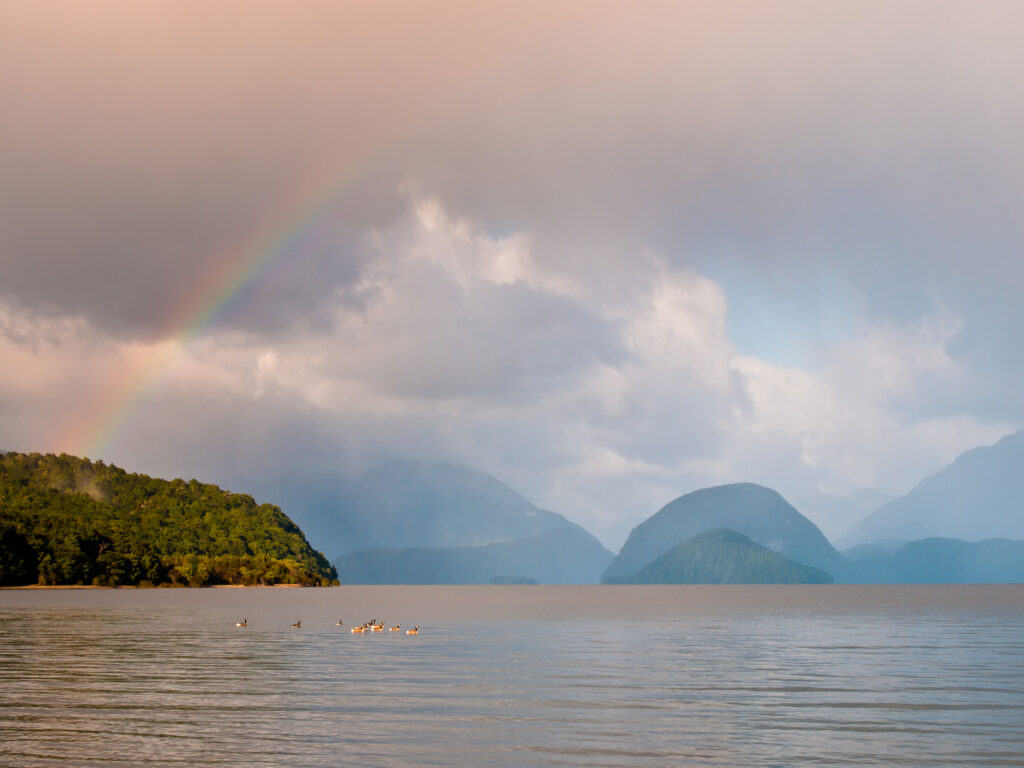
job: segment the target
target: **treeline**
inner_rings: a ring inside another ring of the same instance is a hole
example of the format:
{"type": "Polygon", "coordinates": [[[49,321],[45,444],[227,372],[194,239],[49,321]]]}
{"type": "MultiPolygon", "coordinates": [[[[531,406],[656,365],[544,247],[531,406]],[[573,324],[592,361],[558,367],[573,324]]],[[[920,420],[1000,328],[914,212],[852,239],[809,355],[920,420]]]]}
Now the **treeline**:
{"type": "Polygon", "coordinates": [[[336,574],[330,579],[311,572],[302,564],[292,559],[273,559],[263,555],[252,556],[221,555],[217,556],[189,555],[182,557],[164,559],[164,563],[168,566],[167,579],[171,585],[197,587],[224,584],[254,586],[258,585],[297,584],[307,586],[328,586],[336,582],[336,574]]]}
{"type": "Polygon", "coordinates": [[[336,583],[337,573],[323,555],[313,550],[296,524],[274,505],[256,503],[250,495],[227,492],[214,485],[177,479],[169,481],[126,472],[115,466],[66,455],[0,453],[0,585],[48,584],[143,585],[290,584],[325,585],[336,583]]]}

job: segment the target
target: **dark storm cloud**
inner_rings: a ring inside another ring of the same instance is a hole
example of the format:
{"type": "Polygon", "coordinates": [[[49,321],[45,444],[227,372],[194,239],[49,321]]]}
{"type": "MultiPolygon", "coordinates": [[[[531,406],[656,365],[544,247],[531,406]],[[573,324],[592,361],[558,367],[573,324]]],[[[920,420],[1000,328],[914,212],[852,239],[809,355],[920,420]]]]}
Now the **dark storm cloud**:
{"type": "MultiPolygon", "coordinates": [[[[490,225],[531,232],[545,258],[585,264],[595,246],[640,242],[699,269],[714,260],[737,259],[754,270],[804,272],[853,281],[884,312],[918,312],[931,289],[992,325],[985,293],[1019,286],[1020,227],[1015,224],[1024,179],[1024,94],[1018,78],[1024,59],[1011,31],[1021,22],[1019,6],[940,4],[651,4],[634,9],[604,4],[527,5],[384,5],[375,9],[313,4],[300,14],[256,3],[242,17],[225,7],[185,13],[168,5],[103,4],[88,10],[7,3],[0,96],[4,111],[2,204],[4,291],[23,300],[87,315],[109,328],[155,328],[217,256],[262,226],[295,187],[330,163],[353,174],[352,187],[327,215],[341,221],[333,248],[294,262],[261,291],[266,315],[251,312],[244,322],[266,330],[288,324],[359,272],[359,235],[393,213],[395,187],[415,177],[452,207],[490,225]]],[[[791,282],[795,295],[808,286],[798,276],[791,282]]]]}
{"type": "MultiPolygon", "coordinates": [[[[359,271],[356,244],[363,230],[394,209],[393,197],[381,202],[372,182],[350,196],[344,184],[359,180],[378,147],[419,103],[417,83],[410,83],[402,97],[372,77],[385,53],[361,38],[386,32],[363,8],[308,7],[309,14],[286,14],[269,4],[187,10],[174,5],[117,3],[38,5],[3,3],[0,27],[0,107],[5,117],[0,139],[0,256],[4,279],[0,291],[27,305],[85,316],[115,333],[169,332],[165,322],[233,249],[259,250],[299,223],[319,200],[304,200],[317,181],[341,186],[337,205],[326,214],[342,237],[323,253],[296,260],[263,292],[269,316],[286,325],[359,271]]],[[[258,327],[267,319],[253,314],[248,319],[258,327]]]]}

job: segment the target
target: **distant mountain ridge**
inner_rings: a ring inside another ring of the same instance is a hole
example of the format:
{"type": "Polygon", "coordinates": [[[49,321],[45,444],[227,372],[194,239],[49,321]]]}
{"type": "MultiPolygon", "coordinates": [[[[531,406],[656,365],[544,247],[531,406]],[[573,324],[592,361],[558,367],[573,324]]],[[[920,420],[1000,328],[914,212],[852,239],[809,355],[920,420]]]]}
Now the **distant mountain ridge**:
{"type": "Polygon", "coordinates": [[[440,548],[368,549],[347,554],[334,561],[342,583],[351,584],[478,584],[499,583],[596,584],[612,556],[595,537],[577,526],[567,526],[522,539],[484,545],[440,548]]]}
{"type": "Polygon", "coordinates": [[[857,524],[840,542],[845,547],[880,539],[917,540],[932,537],[954,538],[971,541],[994,538],[1024,539],[1024,431],[1018,431],[989,446],[976,448],[963,453],[951,464],[921,482],[905,496],[886,503],[857,524]]]}
{"type": "Polygon", "coordinates": [[[700,534],[674,547],[629,577],[621,579],[616,583],[645,584],[785,584],[789,583],[818,584],[833,583],[833,577],[822,570],[799,564],[767,548],[757,544],[742,534],[726,529],[715,529],[700,534]]]}
{"type": "Polygon", "coordinates": [[[885,546],[863,545],[857,559],[851,559],[844,581],[857,583],[1024,583],[1024,542],[998,538],[974,542],[935,537],[906,543],[900,546],[885,546]]]}
{"type": "Polygon", "coordinates": [[[862,488],[843,494],[826,493],[814,488],[806,488],[791,494],[784,494],[788,501],[806,517],[814,523],[831,542],[841,541],[854,525],[871,513],[894,498],[871,488],[862,488]]]}
{"type": "Polygon", "coordinates": [[[548,583],[596,583],[613,556],[592,534],[559,514],[539,508],[522,495],[487,473],[454,464],[392,460],[349,482],[329,481],[281,487],[279,495],[289,498],[316,544],[335,554],[342,583],[397,584],[490,583],[491,579],[548,583]]]}
{"type": "Polygon", "coordinates": [[[525,538],[574,524],[561,515],[538,507],[507,485],[488,474],[455,464],[393,460],[334,490],[333,496],[321,492],[316,524],[309,526],[319,534],[318,543],[336,557],[363,549],[445,548],[456,546],[477,546],[525,538]]]}
{"type": "MultiPolygon", "coordinates": [[[[620,553],[613,557],[590,532],[560,515],[543,509],[489,474],[453,464],[393,460],[349,482],[334,480],[286,486],[308,502],[297,518],[317,533],[316,546],[341,553],[336,562],[346,583],[414,584],[563,583],[736,579],[798,581],[810,575],[779,571],[784,564],[763,549],[800,568],[816,569],[843,583],[1024,581],[1024,450],[1024,430],[988,446],[968,451],[903,497],[884,504],[853,529],[861,543],[839,554],[817,527],[774,490],[748,482],[705,488],[678,497],[632,530],[620,553]]],[[[208,583],[331,582],[336,572],[320,553],[313,551],[299,527],[277,507],[195,481],[164,481],[75,457],[0,452],[0,583],[127,583],[168,581],[198,585],[208,583]]],[[[835,498],[838,502],[867,504],[878,492],[868,491],[835,498]]]]}
{"type": "Polygon", "coordinates": [[[843,569],[845,561],[813,523],[802,515],[775,491],[752,483],[740,483],[698,490],[676,499],[633,529],[621,551],[605,571],[603,580],[609,582],[630,577],[675,546],[710,530],[725,528],[735,531],[799,564],[815,567],[830,574],[843,569]]]}

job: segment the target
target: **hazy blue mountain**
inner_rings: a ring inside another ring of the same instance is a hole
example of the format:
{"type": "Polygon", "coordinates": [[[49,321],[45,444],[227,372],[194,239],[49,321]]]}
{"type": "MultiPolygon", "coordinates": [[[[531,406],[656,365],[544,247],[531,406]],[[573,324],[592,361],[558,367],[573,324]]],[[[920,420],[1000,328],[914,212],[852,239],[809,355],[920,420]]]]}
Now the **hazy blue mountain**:
{"type": "Polygon", "coordinates": [[[264,491],[265,495],[287,506],[316,546],[334,557],[368,548],[401,549],[412,547],[433,548],[480,545],[523,538],[574,524],[561,515],[541,509],[508,486],[488,474],[453,464],[394,460],[368,472],[351,482],[329,479],[282,486],[264,491]]]}
{"type": "Polygon", "coordinates": [[[672,501],[651,517],[634,528],[622,549],[606,570],[604,580],[610,582],[630,576],[677,545],[709,530],[725,528],[739,532],[761,545],[801,564],[808,565],[833,573],[844,566],[844,560],[815,525],[802,515],[775,491],[752,483],[742,483],[699,490],[672,501]]]}
{"type": "Polygon", "coordinates": [[[793,583],[833,583],[831,575],[819,569],[799,564],[752,541],[747,537],[726,528],[708,531],[677,545],[629,577],[622,579],[622,583],[643,584],[770,584],[793,583]]]}
{"type": "Polygon", "coordinates": [[[341,583],[346,584],[468,584],[513,583],[577,584],[597,583],[612,556],[596,538],[578,526],[570,525],[525,538],[486,545],[440,548],[366,549],[344,555],[335,561],[341,583]]]}
{"type": "Polygon", "coordinates": [[[886,503],[858,524],[841,540],[844,547],[879,539],[901,539],[916,540],[931,537],[946,537],[971,541],[999,537],[1024,540],[1024,430],[1004,438],[992,446],[978,448],[965,452],[955,462],[924,480],[907,495],[886,503]]]}
{"type": "MultiPolygon", "coordinates": [[[[850,562],[847,573],[842,580],[855,583],[1017,583],[1024,582],[1024,541],[1013,541],[1005,539],[991,539],[975,542],[936,537],[907,543],[893,552],[886,547],[875,547],[876,556],[864,556],[850,562]]],[[[870,544],[859,548],[861,555],[868,555],[870,544]]]]}
{"type": "Polygon", "coordinates": [[[490,579],[488,583],[490,585],[538,585],[539,583],[534,579],[526,577],[517,577],[495,576],[490,579]]]}
{"type": "Polygon", "coordinates": [[[791,494],[787,494],[786,498],[806,517],[816,524],[826,537],[833,542],[840,540],[858,523],[868,515],[894,498],[871,488],[863,488],[844,494],[829,494],[814,488],[806,488],[791,494]]]}
{"type": "Polygon", "coordinates": [[[841,554],[849,563],[872,559],[885,558],[893,555],[909,542],[902,539],[886,539],[861,544],[842,550],[841,554]]]}

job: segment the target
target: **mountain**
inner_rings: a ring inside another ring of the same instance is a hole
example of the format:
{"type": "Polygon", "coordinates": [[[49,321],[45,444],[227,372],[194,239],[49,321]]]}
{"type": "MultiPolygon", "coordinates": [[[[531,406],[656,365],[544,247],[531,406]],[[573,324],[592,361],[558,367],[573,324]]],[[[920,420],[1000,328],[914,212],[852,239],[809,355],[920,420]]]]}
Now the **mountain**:
{"type": "Polygon", "coordinates": [[[885,546],[876,547],[872,555],[868,545],[858,548],[863,556],[851,562],[844,581],[861,583],[1024,583],[1024,541],[1013,541],[1005,539],[991,539],[975,542],[944,538],[930,538],[905,544],[894,551],[885,546]]]}
{"type": "Polygon", "coordinates": [[[886,539],[861,544],[842,550],[841,553],[848,563],[854,563],[865,560],[887,558],[895,554],[909,542],[901,539],[886,539]]]}
{"type": "Polygon", "coordinates": [[[276,583],[329,584],[337,575],[321,553],[313,551],[299,527],[276,506],[256,503],[252,497],[193,480],[163,480],[127,472],[115,466],[65,455],[8,453],[0,456],[0,584],[96,584],[105,585],[169,583],[196,586],[214,583],[276,583]]]}
{"type": "Polygon", "coordinates": [[[906,495],[883,505],[853,528],[842,540],[844,547],[879,539],[900,539],[917,540],[932,537],[954,538],[970,541],[1000,537],[1024,540],[1024,430],[1002,438],[994,445],[966,451],[950,465],[927,478],[906,495]]]}
{"type": "Polygon", "coordinates": [[[775,491],[752,483],[742,483],[699,490],[676,499],[633,529],[621,551],[605,572],[603,581],[613,583],[631,576],[678,544],[710,530],[725,528],[741,533],[755,542],[799,563],[812,566],[830,573],[840,570],[845,564],[843,559],[814,524],[798,512],[775,491]]]}
{"type": "Polygon", "coordinates": [[[894,498],[871,488],[863,488],[844,494],[834,494],[826,493],[814,488],[805,488],[793,494],[787,494],[786,498],[805,516],[818,526],[824,535],[832,542],[839,540],[856,524],[879,507],[894,498]]]}
{"type": "Polygon", "coordinates": [[[538,585],[539,583],[534,579],[527,577],[517,577],[495,576],[490,579],[488,583],[490,585],[538,585]]]}
{"type": "Polygon", "coordinates": [[[348,584],[468,584],[513,583],[577,584],[596,583],[612,556],[596,538],[578,526],[571,525],[522,539],[485,545],[441,548],[367,549],[345,555],[335,561],[342,582],[348,584]]]}
{"type": "Polygon", "coordinates": [[[572,525],[563,515],[541,509],[508,486],[488,474],[453,464],[393,460],[346,484],[327,481],[298,488],[283,489],[282,498],[288,501],[317,545],[335,557],[363,549],[445,548],[459,546],[475,546],[524,538],[572,525]]]}
{"type": "Polygon", "coordinates": [[[822,570],[798,564],[734,531],[726,529],[715,529],[698,535],[676,546],[629,577],[623,579],[623,583],[642,584],[734,584],[833,583],[832,577],[822,570]]]}

